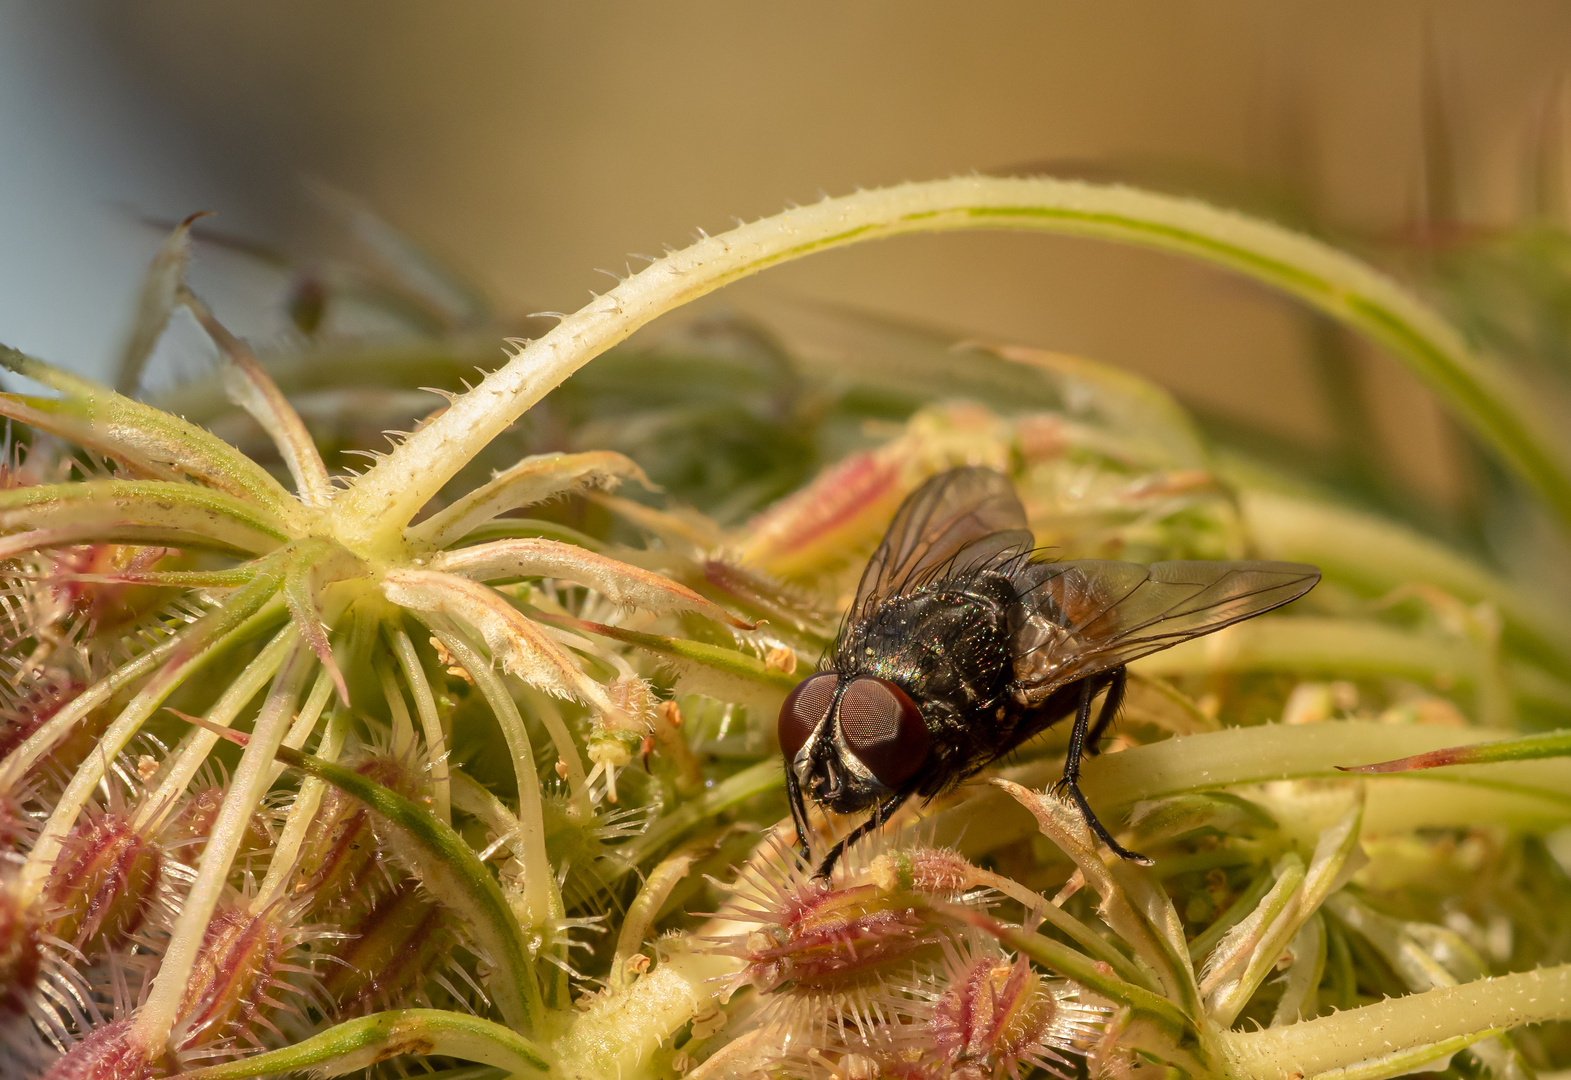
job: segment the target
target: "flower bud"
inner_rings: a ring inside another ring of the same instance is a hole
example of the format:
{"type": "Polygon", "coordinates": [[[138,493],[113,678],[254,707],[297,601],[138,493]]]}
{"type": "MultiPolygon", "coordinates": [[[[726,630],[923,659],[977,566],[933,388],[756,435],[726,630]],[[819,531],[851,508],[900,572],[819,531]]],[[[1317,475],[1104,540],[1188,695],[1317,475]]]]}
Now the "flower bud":
{"type": "Polygon", "coordinates": [[[146,1051],[129,1039],[132,1020],[122,1019],[93,1030],[67,1051],[44,1075],[40,1080],[145,1080],[156,1075],[164,1075],[167,1070],[155,1068],[155,1063],[148,1060],[146,1051]]]}
{"type": "Polygon", "coordinates": [[[434,973],[447,967],[457,936],[451,912],[434,902],[412,879],[405,878],[395,890],[381,895],[375,905],[360,917],[340,924],[344,936],[329,951],[339,962],[324,969],[322,986],[342,1014],[351,1014],[407,1000],[411,995],[418,995],[434,973]]]}
{"type": "Polygon", "coordinates": [[[162,849],[134,829],[128,817],[115,812],[84,815],[66,838],[44,891],[51,933],[87,954],[119,947],[141,926],[156,897],[163,860],[162,849]]]}
{"type": "Polygon", "coordinates": [[[283,958],[295,938],[282,905],[275,904],[255,915],[242,905],[221,907],[209,923],[202,949],[190,975],[180,1011],[182,1018],[173,1037],[183,1050],[235,1036],[254,1044],[263,1030],[275,1030],[265,1014],[278,1004],[269,994],[277,985],[283,958]]]}
{"type": "MultiPolygon", "coordinates": [[[[379,848],[370,811],[359,800],[332,787],[324,793],[311,826],[301,847],[292,894],[297,897],[310,897],[303,916],[340,925],[357,917],[373,905],[387,878],[380,869],[379,848]]],[[[357,772],[404,795],[411,795],[418,789],[411,769],[389,754],[367,758],[355,767],[357,772]]]]}

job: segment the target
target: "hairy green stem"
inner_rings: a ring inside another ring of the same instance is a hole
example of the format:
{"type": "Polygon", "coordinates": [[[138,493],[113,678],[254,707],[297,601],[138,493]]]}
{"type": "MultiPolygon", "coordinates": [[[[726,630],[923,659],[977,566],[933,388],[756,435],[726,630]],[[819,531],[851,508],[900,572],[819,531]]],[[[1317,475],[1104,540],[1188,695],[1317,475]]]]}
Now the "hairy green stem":
{"type": "Polygon", "coordinates": [[[457,471],[526,410],[581,366],[656,317],[742,277],[818,251],[901,234],[980,229],[1016,229],[1105,238],[1179,253],[1231,269],[1291,294],[1391,349],[1443,398],[1467,426],[1543,497],[1552,512],[1571,527],[1571,476],[1544,419],[1506,372],[1475,357],[1458,333],[1432,310],[1368,265],[1319,242],[1272,225],[1189,200],[1120,188],[1045,179],[968,177],[868,191],[791,210],[711,237],[656,261],[534,341],[368,471],[340,498],[339,539],[363,555],[398,550],[402,529],[457,471]]]}

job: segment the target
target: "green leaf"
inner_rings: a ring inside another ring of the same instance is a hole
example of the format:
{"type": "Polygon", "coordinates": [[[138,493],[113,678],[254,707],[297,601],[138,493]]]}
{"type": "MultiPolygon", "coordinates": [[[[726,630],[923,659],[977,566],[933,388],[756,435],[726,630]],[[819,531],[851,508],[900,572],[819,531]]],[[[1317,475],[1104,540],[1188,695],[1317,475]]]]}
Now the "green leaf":
{"type": "Polygon", "coordinates": [[[1494,742],[1440,749],[1362,766],[1338,767],[1341,771],[1366,774],[1397,773],[1456,765],[1472,765],[1571,756],[1571,728],[1552,732],[1494,742]]]}
{"type": "Polygon", "coordinates": [[[407,1009],[382,1012],[342,1023],[301,1042],[285,1048],[181,1073],[182,1080],[241,1080],[310,1070],[315,1076],[334,1077],[366,1069],[379,1062],[404,1054],[455,1057],[521,1073],[550,1071],[550,1061],[534,1043],[503,1026],[468,1014],[431,1009],[407,1009]]]}
{"type": "Polygon", "coordinates": [[[133,463],[157,477],[171,481],[188,476],[239,499],[252,501],[289,523],[298,524],[299,504],[266,470],[220,438],[174,415],[125,397],[106,386],[62,370],[0,344],[0,365],[61,392],[66,397],[57,399],[0,395],[0,413],[60,436],[89,449],[133,463]]]}
{"type": "Polygon", "coordinates": [[[223,545],[257,553],[271,551],[290,538],[285,526],[278,518],[239,498],[194,484],[144,480],[99,479],[61,484],[27,486],[0,491],[0,529],[59,529],[98,524],[109,532],[119,523],[141,524],[188,534],[223,545]]]}

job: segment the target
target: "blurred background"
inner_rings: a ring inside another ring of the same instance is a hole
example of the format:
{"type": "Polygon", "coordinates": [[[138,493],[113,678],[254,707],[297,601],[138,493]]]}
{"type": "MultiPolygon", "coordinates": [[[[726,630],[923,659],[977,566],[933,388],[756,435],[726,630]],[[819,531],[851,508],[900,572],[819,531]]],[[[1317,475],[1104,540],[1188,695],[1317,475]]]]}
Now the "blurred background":
{"type": "MultiPolygon", "coordinates": [[[[1201,196],[1320,233],[1397,271],[1428,281],[1448,249],[1522,222],[1565,220],[1571,8],[1552,0],[1503,3],[1209,0],[1176,2],[792,3],[429,3],[283,0],[266,4],[89,3],[0,7],[0,340],[75,369],[107,373],[129,323],[139,277],[169,224],[198,209],[218,212],[211,226],[239,243],[198,246],[196,278],[228,321],[263,347],[287,334],[285,276],[270,255],[328,259],[343,241],[341,196],[350,195],[469,276],[505,319],[577,307],[640,253],[829,192],[974,171],[1121,180],[1201,196]]],[[[1289,443],[1307,457],[1379,458],[1439,508],[1464,497],[1469,460],[1427,394],[1403,371],[1265,291],[1174,259],[1088,241],[983,233],[907,239],[814,257],[731,288],[710,303],[773,315],[810,350],[824,305],[908,324],[949,340],[979,337],[1038,345],[1118,363],[1165,383],[1217,430],[1289,443]]]]}

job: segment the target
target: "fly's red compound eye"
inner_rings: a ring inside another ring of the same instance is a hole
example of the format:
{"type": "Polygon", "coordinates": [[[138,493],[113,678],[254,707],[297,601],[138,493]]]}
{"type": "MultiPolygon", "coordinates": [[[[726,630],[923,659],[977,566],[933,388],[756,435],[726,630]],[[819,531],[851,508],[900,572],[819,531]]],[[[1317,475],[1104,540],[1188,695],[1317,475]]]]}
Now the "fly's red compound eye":
{"type": "Polygon", "coordinates": [[[928,755],[931,739],[916,704],[901,688],[886,680],[864,676],[852,682],[843,695],[839,710],[840,727],[848,747],[884,787],[896,788],[920,769],[928,755]]]}
{"type": "Polygon", "coordinates": [[[788,761],[792,760],[813,732],[827,717],[839,678],[834,672],[826,672],[811,677],[798,684],[787,697],[781,709],[778,724],[778,737],[783,754],[788,761]]]}

